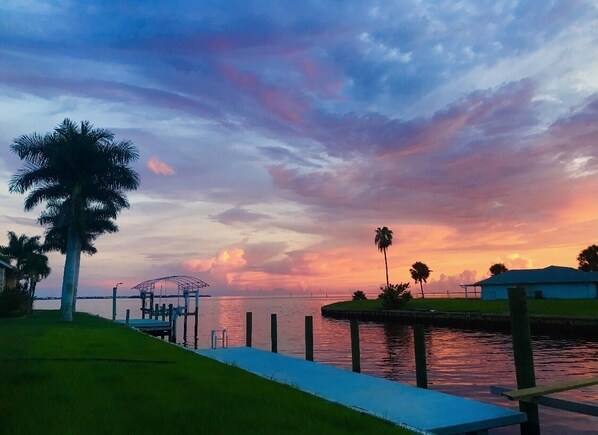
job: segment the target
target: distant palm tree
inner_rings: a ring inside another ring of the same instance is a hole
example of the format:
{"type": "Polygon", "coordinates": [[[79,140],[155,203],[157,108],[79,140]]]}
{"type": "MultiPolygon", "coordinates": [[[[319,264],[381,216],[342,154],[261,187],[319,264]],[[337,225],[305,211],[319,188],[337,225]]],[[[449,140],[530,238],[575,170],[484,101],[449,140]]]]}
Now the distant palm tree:
{"type": "Polygon", "coordinates": [[[426,283],[432,270],[429,269],[427,265],[419,261],[414,263],[410,269],[410,273],[416,284],[419,283],[421,290],[421,295],[422,299],[424,298],[423,283],[426,283]]]}
{"type": "Polygon", "coordinates": [[[52,133],[24,135],[14,140],[11,149],[25,162],[25,166],[16,173],[9,182],[10,192],[24,193],[30,191],[25,201],[25,210],[29,210],[42,203],[58,209],[67,232],[66,256],[63,279],[61,305],[62,319],[66,321],[72,321],[74,292],[78,278],[80,253],[88,230],[88,224],[86,217],[87,210],[102,209],[111,219],[115,219],[121,210],[130,207],[124,192],[137,189],[139,182],[138,174],[128,166],[138,158],[138,150],[128,141],[114,142],[114,134],[108,130],[95,128],[87,120],[77,124],[66,118],[52,133]]]}
{"type": "Polygon", "coordinates": [[[42,247],[39,236],[29,237],[24,234],[17,236],[15,232],[8,231],[8,244],[5,246],[0,246],[0,254],[10,260],[14,260],[18,281],[26,280],[24,286],[27,292],[28,299],[27,304],[28,311],[32,311],[36,287],[37,283],[41,280],[46,278],[51,272],[48,262],[48,257],[42,254],[42,247]]]}
{"type": "Polygon", "coordinates": [[[392,245],[393,239],[393,232],[387,227],[385,226],[381,228],[379,226],[375,231],[375,243],[379,251],[383,252],[384,256],[385,264],[386,276],[387,288],[389,285],[388,269],[387,260],[387,249],[392,245]]]}
{"type": "Polygon", "coordinates": [[[490,272],[492,276],[498,275],[500,274],[508,271],[508,268],[502,263],[497,263],[492,265],[489,269],[490,272]]]}

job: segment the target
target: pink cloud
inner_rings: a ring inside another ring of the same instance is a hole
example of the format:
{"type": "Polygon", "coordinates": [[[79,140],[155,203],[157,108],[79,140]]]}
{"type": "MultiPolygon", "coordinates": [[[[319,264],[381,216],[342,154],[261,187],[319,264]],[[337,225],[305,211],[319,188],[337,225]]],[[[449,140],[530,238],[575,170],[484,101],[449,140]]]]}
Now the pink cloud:
{"type": "Polygon", "coordinates": [[[160,175],[170,176],[175,174],[177,172],[171,166],[161,161],[156,157],[152,156],[148,161],[146,166],[154,173],[160,175]]]}

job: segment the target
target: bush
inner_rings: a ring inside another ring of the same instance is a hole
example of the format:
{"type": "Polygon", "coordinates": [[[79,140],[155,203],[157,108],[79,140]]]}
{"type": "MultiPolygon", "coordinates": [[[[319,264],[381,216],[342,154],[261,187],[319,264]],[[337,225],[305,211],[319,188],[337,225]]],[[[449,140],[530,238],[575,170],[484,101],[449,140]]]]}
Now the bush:
{"type": "Polygon", "coordinates": [[[408,302],[413,298],[411,294],[407,289],[409,287],[409,283],[401,283],[397,284],[391,284],[385,287],[380,287],[381,292],[378,297],[381,303],[383,309],[397,309],[401,308],[408,302]]]}
{"type": "Polygon", "coordinates": [[[6,317],[21,316],[26,312],[27,308],[28,294],[19,286],[12,288],[5,288],[0,294],[0,317],[6,317]]]}
{"type": "Polygon", "coordinates": [[[367,300],[367,297],[363,291],[359,290],[358,290],[353,293],[352,300],[355,301],[363,300],[367,300]]]}

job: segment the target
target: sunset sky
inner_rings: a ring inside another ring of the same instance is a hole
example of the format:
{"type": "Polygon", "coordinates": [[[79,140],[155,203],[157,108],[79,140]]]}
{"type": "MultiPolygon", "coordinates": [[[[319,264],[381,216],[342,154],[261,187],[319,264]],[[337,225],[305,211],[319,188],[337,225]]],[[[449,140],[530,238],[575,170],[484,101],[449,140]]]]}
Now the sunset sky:
{"type": "MultiPolygon", "coordinates": [[[[594,1],[321,1],[202,1],[102,2],[10,0],[0,2],[0,244],[6,244],[6,232],[43,234],[36,221],[41,209],[23,212],[23,195],[8,193],[7,181],[22,164],[8,147],[21,134],[50,131],[66,117],[112,130],[118,139],[131,139],[139,149],[140,190],[130,194],[131,207],[118,218],[120,232],[97,240],[98,255],[83,258],[79,294],[107,294],[117,281],[126,289],[145,279],[187,273],[211,283],[211,295],[267,291],[348,293],[359,288],[371,294],[385,281],[383,256],[374,245],[374,228],[388,225],[396,237],[388,254],[390,282],[409,281],[409,265],[421,260],[433,270],[428,291],[458,290],[458,283],[470,283],[487,276],[490,264],[503,261],[510,268],[576,266],[577,253],[598,241],[598,9],[594,1]]],[[[64,257],[51,253],[52,276],[38,285],[38,295],[59,295],[64,257]]]]}

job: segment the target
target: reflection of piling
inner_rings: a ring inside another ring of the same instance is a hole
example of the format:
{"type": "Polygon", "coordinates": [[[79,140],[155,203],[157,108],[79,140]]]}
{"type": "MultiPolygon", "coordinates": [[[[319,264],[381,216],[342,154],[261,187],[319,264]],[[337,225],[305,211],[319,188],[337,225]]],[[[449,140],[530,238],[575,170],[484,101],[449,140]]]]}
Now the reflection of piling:
{"type": "Polygon", "coordinates": [[[277,341],[277,315],[275,314],[271,314],[271,349],[273,353],[277,353],[278,352],[277,341]]]}
{"type": "Polygon", "coordinates": [[[350,319],[351,342],[352,364],[352,368],[353,372],[360,373],[361,369],[360,362],[360,353],[359,332],[358,321],[355,319],[350,319]]]}
{"type": "Polygon", "coordinates": [[[252,312],[246,312],[246,346],[251,348],[252,344],[252,312]]]}
{"type": "Polygon", "coordinates": [[[314,361],[313,350],[313,316],[305,316],[305,356],[306,360],[310,361],[314,361]]]}
{"type": "Polygon", "coordinates": [[[425,336],[424,327],[421,325],[416,325],[413,327],[414,337],[415,361],[416,365],[416,379],[417,387],[424,388],[428,388],[427,376],[426,359],[425,340],[425,336]]]}
{"type": "MultiPolygon", "coordinates": [[[[525,288],[519,286],[508,289],[510,315],[513,344],[513,350],[516,373],[517,385],[518,389],[536,387],[530,327],[525,288]]],[[[527,414],[527,422],[521,423],[521,433],[525,435],[532,434],[540,434],[540,430],[538,410],[538,405],[521,401],[519,403],[519,409],[527,414]]]]}

